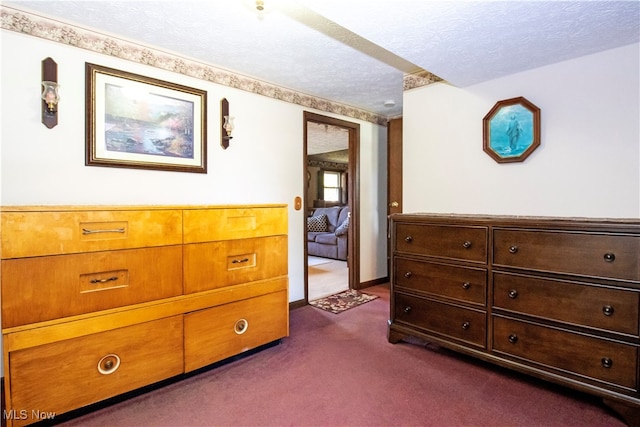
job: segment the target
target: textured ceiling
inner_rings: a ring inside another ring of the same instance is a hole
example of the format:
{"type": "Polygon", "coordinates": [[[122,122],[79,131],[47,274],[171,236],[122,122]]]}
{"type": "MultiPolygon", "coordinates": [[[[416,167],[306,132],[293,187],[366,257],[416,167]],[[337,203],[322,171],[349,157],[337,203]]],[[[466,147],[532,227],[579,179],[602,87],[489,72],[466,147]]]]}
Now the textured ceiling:
{"type": "Polygon", "coordinates": [[[146,45],[303,93],[342,103],[387,117],[399,116],[402,112],[403,75],[424,69],[457,86],[465,86],[603,50],[638,42],[640,38],[640,1],[434,1],[410,0],[264,0],[267,8],[262,14],[255,11],[255,0],[163,1],[1,1],[6,5],[146,45]],[[395,107],[384,106],[386,100],[395,100],[395,107]]]}
{"type": "Polygon", "coordinates": [[[557,62],[637,42],[640,40],[640,4],[637,0],[625,1],[433,1],[406,0],[394,1],[369,0],[300,0],[305,4],[338,24],[455,85],[462,87],[557,62]]]}
{"type": "Polygon", "coordinates": [[[332,161],[342,163],[348,163],[348,156],[349,140],[348,129],[335,126],[320,124],[312,122],[307,122],[307,154],[311,156],[319,154],[325,154],[323,159],[327,161],[332,161]],[[327,153],[333,153],[330,157],[327,153]]]}

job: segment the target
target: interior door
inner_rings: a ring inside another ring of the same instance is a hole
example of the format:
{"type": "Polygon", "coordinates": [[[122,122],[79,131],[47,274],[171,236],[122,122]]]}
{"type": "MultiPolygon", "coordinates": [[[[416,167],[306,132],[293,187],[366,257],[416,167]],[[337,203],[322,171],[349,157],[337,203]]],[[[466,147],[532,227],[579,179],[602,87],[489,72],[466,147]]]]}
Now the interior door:
{"type": "MultiPolygon", "coordinates": [[[[402,213],[402,168],[403,164],[402,160],[403,156],[402,139],[402,118],[389,120],[387,128],[387,165],[388,175],[387,191],[388,201],[387,214],[402,213]]],[[[388,267],[390,267],[390,256],[391,250],[389,242],[387,253],[388,267]]],[[[391,273],[388,268],[389,275],[391,273]]]]}
{"type": "Polygon", "coordinates": [[[388,121],[388,166],[388,205],[387,214],[402,213],[402,158],[403,154],[402,149],[402,117],[388,121]]]}

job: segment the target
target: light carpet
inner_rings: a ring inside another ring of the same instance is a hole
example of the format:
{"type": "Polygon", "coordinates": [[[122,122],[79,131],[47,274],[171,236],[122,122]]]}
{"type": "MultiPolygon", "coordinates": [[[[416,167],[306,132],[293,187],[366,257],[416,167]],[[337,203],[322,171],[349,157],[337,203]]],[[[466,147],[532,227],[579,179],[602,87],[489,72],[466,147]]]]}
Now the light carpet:
{"type": "Polygon", "coordinates": [[[314,266],[331,263],[333,261],[330,259],[319,257],[312,256],[308,256],[308,266],[314,266]]]}

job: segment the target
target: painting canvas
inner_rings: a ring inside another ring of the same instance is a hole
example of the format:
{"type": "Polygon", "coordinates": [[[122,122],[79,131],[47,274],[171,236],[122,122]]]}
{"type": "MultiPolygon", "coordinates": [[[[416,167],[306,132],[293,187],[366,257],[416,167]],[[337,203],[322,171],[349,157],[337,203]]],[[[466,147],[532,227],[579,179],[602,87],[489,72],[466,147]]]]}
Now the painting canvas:
{"type": "Polygon", "coordinates": [[[517,104],[512,106],[503,107],[490,121],[491,149],[503,157],[514,156],[519,156],[530,146],[533,140],[533,113],[521,105],[517,104]]]}
{"type": "Polygon", "coordinates": [[[498,102],[490,112],[484,117],[484,150],[498,162],[523,161],[539,144],[539,109],[525,99],[520,97],[498,102]]]}
{"type": "Polygon", "coordinates": [[[87,63],[87,100],[89,104],[87,122],[87,165],[129,167],[206,173],[206,133],[205,129],[206,107],[206,92],[166,82],[87,63]]]}

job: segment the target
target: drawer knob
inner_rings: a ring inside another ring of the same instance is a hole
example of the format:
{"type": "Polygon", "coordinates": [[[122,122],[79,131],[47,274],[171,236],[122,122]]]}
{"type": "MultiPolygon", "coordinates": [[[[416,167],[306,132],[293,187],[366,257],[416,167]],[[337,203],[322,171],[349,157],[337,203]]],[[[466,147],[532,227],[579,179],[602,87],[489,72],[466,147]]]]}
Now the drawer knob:
{"type": "Polygon", "coordinates": [[[410,313],[412,309],[411,306],[406,306],[404,309],[404,313],[408,314],[410,313]]]}
{"type": "Polygon", "coordinates": [[[411,236],[407,236],[406,235],[405,240],[407,243],[411,243],[413,239],[413,237],[411,236]]]}
{"type": "Polygon", "coordinates": [[[241,260],[235,259],[232,261],[233,264],[242,263],[248,262],[250,260],[247,258],[243,258],[245,259],[239,259],[241,260]]]}
{"type": "Polygon", "coordinates": [[[463,247],[466,249],[468,249],[472,246],[472,242],[470,241],[466,241],[463,243],[463,247]]]}
{"type": "Polygon", "coordinates": [[[509,253],[514,254],[518,252],[518,246],[515,245],[511,245],[509,248],[509,253]]]}
{"type": "Polygon", "coordinates": [[[514,299],[516,299],[518,296],[518,291],[515,289],[510,289],[508,293],[509,298],[514,299]]]}
{"type": "Polygon", "coordinates": [[[464,282],[462,285],[462,288],[466,290],[468,290],[471,286],[472,285],[468,282],[464,282]]]}
{"type": "Polygon", "coordinates": [[[611,368],[613,363],[611,359],[606,357],[604,357],[601,359],[601,363],[604,368],[611,368]]]}
{"type": "Polygon", "coordinates": [[[610,305],[604,305],[602,309],[603,313],[605,316],[609,316],[613,315],[614,312],[614,308],[610,305]]]}
{"type": "Polygon", "coordinates": [[[508,341],[513,344],[515,344],[518,340],[518,336],[515,334],[510,334],[508,337],[508,341]]]}
{"type": "Polygon", "coordinates": [[[615,260],[615,254],[613,253],[605,253],[603,257],[606,263],[607,262],[614,262],[615,260]]]}
{"type": "Polygon", "coordinates": [[[115,354],[107,354],[100,359],[98,363],[97,368],[100,374],[107,375],[111,374],[119,368],[120,364],[120,357],[115,354]]]}
{"type": "Polygon", "coordinates": [[[404,274],[405,278],[407,278],[407,279],[411,277],[412,276],[412,272],[409,271],[404,274]]]}
{"type": "Polygon", "coordinates": [[[235,323],[234,328],[234,332],[239,335],[243,334],[247,331],[248,327],[248,321],[245,319],[240,319],[235,323]]]}
{"type": "Polygon", "coordinates": [[[468,322],[464,322],[462,325],[462,329],[464,330],[468,330],[470,326],[470,323],[468,322]]]}

